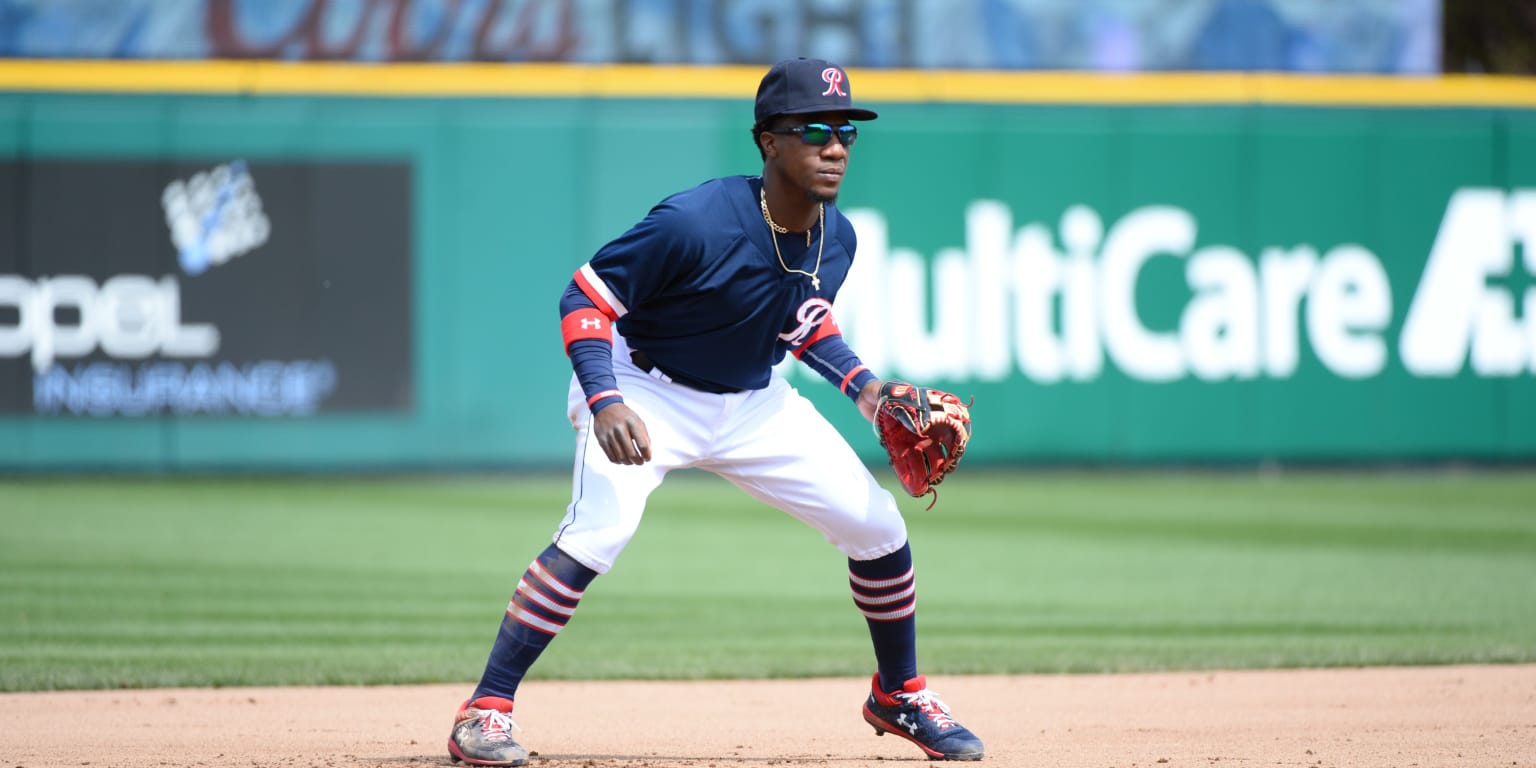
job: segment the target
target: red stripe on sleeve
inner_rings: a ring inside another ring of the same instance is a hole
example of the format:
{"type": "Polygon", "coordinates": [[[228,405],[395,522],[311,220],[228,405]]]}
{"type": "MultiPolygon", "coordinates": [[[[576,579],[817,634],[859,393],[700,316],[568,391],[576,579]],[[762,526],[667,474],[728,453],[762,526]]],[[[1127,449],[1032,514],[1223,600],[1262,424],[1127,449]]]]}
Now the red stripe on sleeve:
{"type": "Polygon", "coordinates": [[[855,376],[861,372],[869,370],[867,366],[862,364],[857,366],[847,373],[839,385],[839,390],[846,394],[853,395],[848,390],[848,386],[855,376]]]}
{"type": "Polygon", "coordinates": [[[574,279],[580,289],[596,306],[601,313],[611,320],[618,318],[618,313],[603,296],[601,291],[594,287],[582,270],[577,270],[574,274],[574,279]]]}
{"type": "Polygon", "coordinates": [[[589,408],[597,402],[609,397],[622,397],[622,393],[616,389],[609,389],[594,394],[586,400],[589,408]]]}

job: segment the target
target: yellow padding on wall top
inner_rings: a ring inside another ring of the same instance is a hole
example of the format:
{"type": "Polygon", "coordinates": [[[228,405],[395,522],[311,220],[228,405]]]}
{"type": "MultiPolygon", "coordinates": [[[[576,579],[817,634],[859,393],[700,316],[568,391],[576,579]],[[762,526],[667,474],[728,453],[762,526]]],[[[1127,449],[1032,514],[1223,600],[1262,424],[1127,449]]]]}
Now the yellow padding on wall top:
{"type": "MultiPolygon", "coordinates": [[[[408,63],[396,64],[252,61],[0,60],[0,91],[367,96],[374,97],[597,97],[750,99],[765,67],[541,64],[537,63],[408,63]]],[[[1254,104],[1348,106],[1536,107],[1536,77],[1449,75],[1432,77],[1190,72],[1133,74],[1077,72],[852,69],[851,76],[857,98],[874,102],[929,102],[1022,104],[1254,104]]]]}

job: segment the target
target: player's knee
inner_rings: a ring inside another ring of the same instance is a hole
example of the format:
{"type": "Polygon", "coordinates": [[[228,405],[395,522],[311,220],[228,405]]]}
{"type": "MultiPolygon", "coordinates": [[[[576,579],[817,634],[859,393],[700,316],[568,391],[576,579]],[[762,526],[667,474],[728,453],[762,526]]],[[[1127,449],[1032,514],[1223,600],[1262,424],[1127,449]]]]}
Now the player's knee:
{"type": "Polygon", "coordinates": [[[858,525],[845,532],[840,541],[832,541],[844,554],[858,560],[874,559],[891,553],[904,546],[908,538],[905,522],[891,495],[882,493],[887,504],[872,506],[858,525]]]}
{"type": "Polygon", "coordinates": [[[598,575],[599,571],[586,565],[562,549],[556,544],[552,543],[538,556],[537,561],[545,570],[563,583],[577,589],[583,589],[598,575]]]}

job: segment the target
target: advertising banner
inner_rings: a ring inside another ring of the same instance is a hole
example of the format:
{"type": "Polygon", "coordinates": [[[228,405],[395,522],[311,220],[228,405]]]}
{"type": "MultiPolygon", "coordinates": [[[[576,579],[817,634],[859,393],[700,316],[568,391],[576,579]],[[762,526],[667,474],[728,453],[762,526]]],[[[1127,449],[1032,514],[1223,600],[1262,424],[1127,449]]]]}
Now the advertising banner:
{"type": "Polygon", "coordinates": [[[36,159],[0,162],[0,368],[0,414],[129,419],[160,416],[306,417],[324,413],[409,411],[413,408],[412,351],[410,168],[403,164],[221,160],[36,159]]]}
{"type": "MultiPolygon", "coordinates": [[[[1536,162],[1529,119],[1521,114],[1363,110],[1177,108],[1094,110],[953,107],[940,121],[935,110],[898,106],[884,110],[861,144],[841,201],[859,233],[858,257],[835,312],[851,345],[875,371],[976,396],[976,455],[1047,461],[1356,461],[1536,457],[1536,162]]],[[[791,364],[784,369],[815,392],[815,379],[791,364]]],[[[836,394],[823,401],[837,414],[836,394]]]]}
{"type": "MultiPolygon", "coordinates": [[[[1524,455],[1536,449],[1536,227],[1536,188],[1463,187],[1450,189],[1436,228],[1420,240],[1386,236],[1321,243],[1306,217],[1277,208],[1274,216],[1292,235],[1251,249],[1203,236],[1201,207],[1148,203],[1111,218],[1087,202],[1069,205],[1056,221],[1020,221],[1018,212],[1000,199],[972,199],[946,230],[956,245],[927,254],[892,241],[900,236],[919,238],[910,219],[894,220],[878,207],[848,212],[860,234],[859,260],[835,311],[850,343],[876,371],[970,392],[1000,406],[979,423],[1003,432],[990,438],[1010,450],[1087,460],[1111,454],[1125,458],[1252,459],[1273,456],[1335,460],[1348,458],[1524,455]]],[[[816,377],[787,362],[784,373],[810,382],[816,377]]]]}
{"type": "Polygon", "coordinates": [[[853,0],[420,0],[383,2],[356,0],[5,0],[1,5],[0,57],[360,61],[521,61],[679,64],[766,63],[812,52],[855,68],[1077,69],[1111,71],[1192,69],[1421,74],[1440,70],[1441,10],[1439,0],[1356,0],[1330,3],[1307,0],[853,0]]]}
{"type": "MultiPolygon", "coordinates": [[[[881,119],[863,126],[837,204],[857,229],[857,258],[833,311],[850,345],[875,372],[974,397],[975,438],[966,455],[974,465],[1531,462],[1536,449],[1536,105],[1468,106],[1479,89],[1420,84],[1446,103],[1357,106],[1358,81],[1199,80],[1230,90],[1229,103],[1184,104],[1188,78],[1158,78],[1140,97],[1161,103],[1033,103],[1019,96],[1040,78],[955,76],[943,83],[995,88],[999,101],[870,99],[881,119]],[[1252,104],[1240,96],[1251,86],[1311,88],[1322,105],[1252,104]]],[[[101,94],[0,93],[0,469],[153,468],[157,470],[568,467],[565,391],[572,372],[559,338],[558,300],[575,270],[667,195],[723,174],[757,174],[764,166],[743,130],[751,99],[714,96],[407,96],[101,94]]],[[[867,424],[841,393],[796,361],[781,370],[869,459],[881,456],[867,424]]],[[[420,69],[350,74],[409,94],[420,69]]],[[[553,71],[534,67],[505,73],[530,88],[553,71]]],[[[260,73],[316,77],[334,70],[294,65],[260,73]]],[[[925,76],[893,84],[887,94],[937,87],[925,76]]],[[[1122,81],[1058,81],[1112,89],[1122,81]]]]}

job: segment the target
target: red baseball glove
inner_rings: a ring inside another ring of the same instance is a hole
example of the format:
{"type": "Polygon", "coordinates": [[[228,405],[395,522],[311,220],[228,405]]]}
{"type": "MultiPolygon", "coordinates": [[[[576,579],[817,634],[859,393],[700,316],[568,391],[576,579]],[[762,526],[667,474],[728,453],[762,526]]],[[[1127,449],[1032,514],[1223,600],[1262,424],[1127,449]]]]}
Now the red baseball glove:
{"type": "Polygon", "coordinates": [[[938,497],[935,487],[954,469],[962,457],[972,433],[968,403],[962,403],[954,394],[898,381],[887,381],[881,386],[874,416],[874,429],[905,491],[914,498],[933,493],[930,510],[938,497]]]}

